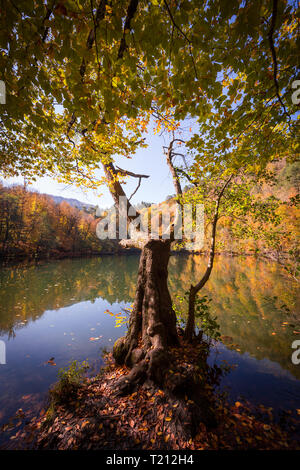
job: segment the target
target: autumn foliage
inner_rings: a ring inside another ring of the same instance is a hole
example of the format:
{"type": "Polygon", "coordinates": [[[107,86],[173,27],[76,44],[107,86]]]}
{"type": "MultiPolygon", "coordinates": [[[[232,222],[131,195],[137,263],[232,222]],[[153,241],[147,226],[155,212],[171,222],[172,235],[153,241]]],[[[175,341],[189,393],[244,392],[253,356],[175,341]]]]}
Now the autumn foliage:
{"type": "Polygon", "coordinates": [[[65,202],[57,204],[49,196],[29,191],[20,186],[6,187],[0,185],[0,257],[7,259],[22,258],[68,257],[83,254],[99,253],[102,247],[95,233],[95,222],[92,216],[71,206],[65,202]]]}

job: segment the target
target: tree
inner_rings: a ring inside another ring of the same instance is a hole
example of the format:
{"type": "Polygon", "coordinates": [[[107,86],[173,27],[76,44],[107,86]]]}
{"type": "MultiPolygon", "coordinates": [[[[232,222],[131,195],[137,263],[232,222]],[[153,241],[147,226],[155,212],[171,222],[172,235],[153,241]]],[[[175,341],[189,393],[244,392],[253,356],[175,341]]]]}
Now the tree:
{"type": "MultiPolygon", "coordinates": [[[[152,118],[158,126],[174,131],[187,116],[198,120],[199,130],[189,141],[190,148],[197,148],[199,159],[198,171],[204,174],[221,172],[224,177],[244,166],[263,167],[272,158],[296,154],[296,138],[295,107],[288,98],[297,73],[297,9],[287,1],[250,1],[243,3],[236,1],[209,0],[201,5],[198,1],[179,1],[100,0],[95,4],[87,0],[79,3],[72,0],[56,3],[48,0],[37,5],[30,1],[10,4],[1,18],[1,68],[7,91],[7,104],[1,115],[1,168],[8,175],[24,174],[30,179],[47,173],[57,175],[60,180],[95,188],[107,183],[116,205],[125,194],[121,184],[129,176],[137,177],[140,183],[142,177],[115,166],[114,155],[131,156],[139,146],[144,145],[143,134],[152,118]],[[99,179],[97,172],[102,166],[105,176],[99,179]]],[[[114,349],[117,359],[131,365],[136,362],[127,385],[148,377],[161,383],[170,359],[168,348],[178,343],[176,321],[167,287],[167,267],[172,240],[145,240],[141,256],[137,289],[128,334],[114,349]],[[137,347],[141,338],[143,347],[137,347]]],[[[128,197],[126,201],[128,224],[134,219],[129,212],[133,209],[128,197]]]]}
{"type": "Polygon", "coordinates": [[[208,243],[208,257],[207,266],[200,280],[190,286],[188,293],[188,310],[187,321],[184,336],[187,341],[192,342],[195,334],[195,305],[196,297],[209,280],[213,269],[219,223],[220,219],[224,218],[235,223],[235,234],[238,239],[250,239],[254,240],[277,236],[278,228],[281,218],[279,211],[282,204],[280,200],[273,195],[261,198],[260,190],[267,183],[274,182],[273,173],[267,170],[260,170],[255,172],[247,167],[236,170],[231,169],[231,174],[228,173],[228,167],[221,171],[208,173],[198,172],[199,162],[196,158],[192,166],[187,171],[179,167],[173,169],[177,175],[186,178],[192,185],[182,194],[181,203],[204,204],[206,212],[206,235],[211,237],[208,243]]]}

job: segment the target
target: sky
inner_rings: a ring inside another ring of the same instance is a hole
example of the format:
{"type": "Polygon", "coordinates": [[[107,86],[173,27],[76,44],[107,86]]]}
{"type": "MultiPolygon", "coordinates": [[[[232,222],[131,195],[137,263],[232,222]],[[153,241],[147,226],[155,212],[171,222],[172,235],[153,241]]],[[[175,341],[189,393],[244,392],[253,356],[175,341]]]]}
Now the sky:
{"type": "MultiPolygon", "coordinates": [[[[133,197],[131,203],[136,204],[142,201],[153,203],[157,203],[165,200],[167,195],[174,194],[174,188],[170,172],[166,163],[166,159],[163,153],[163,146],[168,145],[170,136],[151,133],[147,134],[146,141],[149,147],[139,149],[131,159],[127,159],[123,157],[116,157],[116,165],[133,172],[150,175],[149,179],[143,179],[140,187],[138,191],[133,197]]],[[[103,185],[98,189],[102,193],[101,197],[96,191],[58,183],[52,178],[48,177],[40,178],[28,187],[32,190],[36,190],[41,193],[45,193],[68,198],[74,198],[86,203],[97,205],[102,208],[109,207],[114,203],[108,189],[103,185]]],[[[130,178],[123,187],[127,195],[130,196],[136,187],[138,182],[137,178],[130,178]]],[[[23,178],[10,178],[2,180],[5,185],[18,183],[23,184],[23,178]]]]}

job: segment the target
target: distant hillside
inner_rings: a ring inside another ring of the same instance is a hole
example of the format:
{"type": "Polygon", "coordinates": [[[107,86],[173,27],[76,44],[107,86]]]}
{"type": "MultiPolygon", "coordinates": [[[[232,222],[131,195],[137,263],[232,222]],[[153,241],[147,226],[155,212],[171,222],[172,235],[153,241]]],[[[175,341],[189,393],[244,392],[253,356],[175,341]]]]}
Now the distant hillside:
{"type": "Polygon", "coordinates": [[[86,212],[90,212],[96,208],[97,207],[91,204],[85,203],[73,198],[66,198],[49,194],[44,194],[47,196],[51,198],[52,198],[55,203],[59,204],[63,202],[67,202],[70,206],[74,207],[80,210],[85,210],[86,212]]]}

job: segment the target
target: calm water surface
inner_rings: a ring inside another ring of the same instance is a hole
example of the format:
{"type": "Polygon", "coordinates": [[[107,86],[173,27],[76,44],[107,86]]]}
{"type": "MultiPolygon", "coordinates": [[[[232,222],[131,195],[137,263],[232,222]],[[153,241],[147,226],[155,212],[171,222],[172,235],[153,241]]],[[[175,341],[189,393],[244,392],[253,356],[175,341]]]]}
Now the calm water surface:
{"type": "MultiPolygon", "coordinates": [[[[19,409],[39,409],[51,384],[56,381],[58,368],[65,367],[71,360],[88,360],[97,371],[101,363],[101,350],[110,348],[115,340],[124,333],[125,327],[115,328],[115,319],[106,310],[116,313],[131,305],[134,296],[139,256],[107,256],[102,258],[79,259],[45,262],[38,265],[3,267],[0,272],[0,339],[6,344],[6,365],[0,365],[0,424],[4,423],[19,409]],[[56,365],[52,366],[46,362],[53,357],[56,365]]],[[[219,362],[225,360],[237,366],[223,379],[222,386],[229,387],[229,398],[234,401],[240,397],[272,407],[277,411],[300,409],[300,365],[293,365],[291,359],[293,341],[299,338],[299,295],[297,298],[297,284],[284,276],[280,268],[275,264],[252,259],[218,257],[212,277],[204,291],[212,298],[212,311],[218,318],[224,340],[213,349],[209,360],[219,362]]],[[[170,262],[170,290],[173,295],[187,290],[191,281],[199,279],[205,267],[205,260],[199,256],[172,256],[170,262]]]]}

